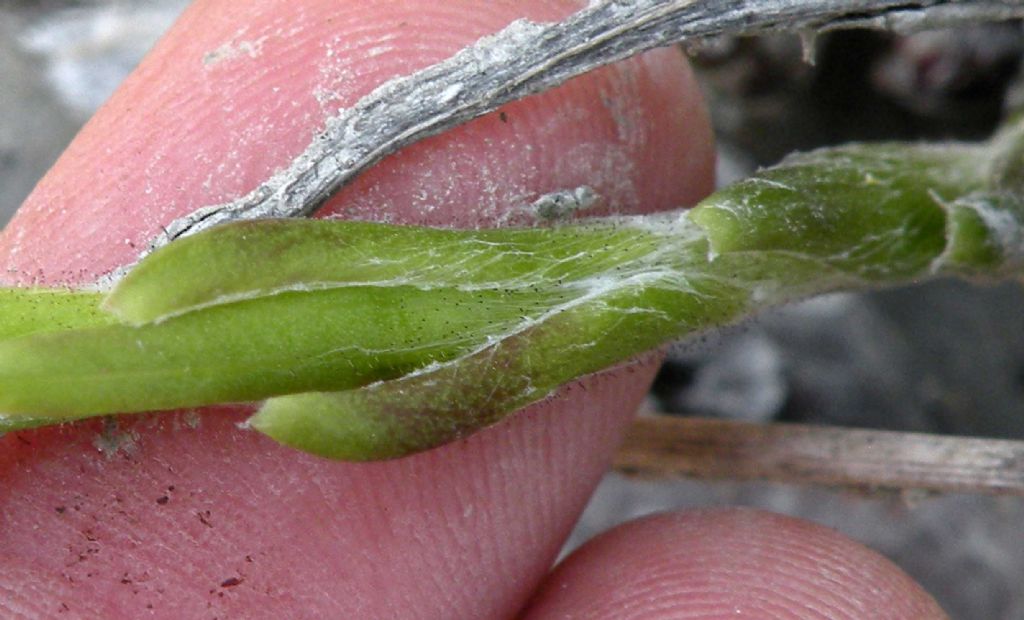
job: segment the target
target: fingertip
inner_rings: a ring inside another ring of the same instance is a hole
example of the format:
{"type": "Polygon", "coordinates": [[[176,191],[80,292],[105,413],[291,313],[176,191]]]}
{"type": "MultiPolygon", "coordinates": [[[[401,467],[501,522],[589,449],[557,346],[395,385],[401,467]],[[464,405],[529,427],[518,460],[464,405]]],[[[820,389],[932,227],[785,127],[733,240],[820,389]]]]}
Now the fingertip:
{"type": "Polygon", "coordinates": [[[881,555],[829,529],[813,523],[766,512],[743,509],[720,509],[658,515],[623,525],[591,541],[559,565],[540,590],[523,617],[533,620],[552,618],[623,619],[661,617],[709,618],[736,617],[794,619],[936,619],[947,618],[934,600],[902,570],[881,555]]]}
{"type": "MultiPolygon", "coordinates": [[[[509,617],[540,581],[602,472],[656,369],[651,357],[565,386],[557,396],[469,439],[405,460],[359,467],[313,459],[239,431],[236,416],[210,410],[178,428],[173,417],[140,418],[124,424],[131,448],[115,458],[96,454],[96,428],[81,424],[37,432],[25,449],[0,462],[0,480],[16,502],[3,502],[2,544],[17,551],[18,564],[63,579],[35,598],[48,605],[64,592],[104,603],[114,616],[140,612],[145,601],[123,585],[125,566],[160,577],[139,585],[159,612],[188,616],[217,612],[249,617],[298,613],[359,617],[509,617]],[[227,595],[215,585],[243,570],[245,582],[227,595]],[[65,564],[87,542],[89,563],[65,564]]],[[[336,107],[348,106],[385,79],[428,65],[525,14],[534,19],[556,19],[581,3],[560,1],[431,3],[364,2],[261,0],[249,3],[199,0],[73,144],[0,239],[0,256],[20,280],[83,282],[131,259],[162,226],[183,213],[243,194],[300,151],[336,107]],[[469,8],[477,10],[471,23],[444,18],[469,8]]],[[[678,50],[664,50],[590,75],[507,108],[507,123],[494,115],[431,139],[385,160],[327,206],[333,214],[420,224],[475,226],[501,221],[508,209],[542,193],[590,183],[622,212],[662,210],[694,201],[711,186],[711,136],[699,94],[678,50]]]]}

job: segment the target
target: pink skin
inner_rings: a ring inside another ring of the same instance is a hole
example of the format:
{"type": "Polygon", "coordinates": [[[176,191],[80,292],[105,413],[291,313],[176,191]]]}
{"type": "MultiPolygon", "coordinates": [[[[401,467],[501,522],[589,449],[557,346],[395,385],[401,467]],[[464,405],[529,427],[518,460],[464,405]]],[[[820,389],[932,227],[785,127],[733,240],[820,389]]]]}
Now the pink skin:
{"type": "MultiPolygon", "coordinates": [[[[598,480],[652,377],[657,361],[651,356],[566,386],[558,395],[466,440],[422,455],[380,464],[335,463],[301,454],[234,426],[246,413],[221,407],[192,418],[183,414],[122,418],[115,437],[130,440],[120,451],[98,452],[99,422],[7,435],[0,442],[0,617],[288,618],[297,617],[505,618],[516,615],[544,579],[553,558],[598,480]]],[[[577,2],[254,0],[198,0],[105,107],[97,114],[35,191],[0,238],[8,282],[84,282],[132,258],[140,246],[175,216],[246,192],[303,148],[331,109],[349,105],[382,81],[439,60],[517,17],[554,20],[579,7],[577,2]]],[[[658,210],[692,203],[711,189],[712,145],[705,113],[683,58],[665,49],[599,72],[407,149],[388,159],[333,199],[323,213],[407,223],[469,225],[496,223],[509,208],[549,191],[588,183],[622,211],[658,210]]],[[[702,520],[726,546],[707,566],[744,556],[744,548],[725,544],[748,534],[724,518],[702,520]]],[[[643,570],[645,557],[621,546],[598,559],[643,570]]],[[[581,584],[597,583],[605,568],[584,560],[572,561],[581,584]]],[[[817,538],[824,553],[853,546],[834,534],[817,538]]],[[[880,559],[864,568],[888,576],[899,571],[880,559]]],[[[779,541],[805,535],[799,528],[777,527],[779,541]]],[[[659,528],[647,525],[636,541],[659,540],[659,528]]],[[[927,601],[919,589],[895,595],[927,601]]],[[[768,552],[758,560],[773,571],[768,552]]]]}
{"type": "Polygon", "coordinates": [[[748,618],[846,620],[895,620],[945,618],[943,612],[915,582],[880,555],[821,526],[788,517],[749,510],[733,509],[695,511],[649,517],[621,526],[593,540],[572,555],[549,576],[524,615],[524,620],[560,618],[635,620],[642,618],[748,618]]]}

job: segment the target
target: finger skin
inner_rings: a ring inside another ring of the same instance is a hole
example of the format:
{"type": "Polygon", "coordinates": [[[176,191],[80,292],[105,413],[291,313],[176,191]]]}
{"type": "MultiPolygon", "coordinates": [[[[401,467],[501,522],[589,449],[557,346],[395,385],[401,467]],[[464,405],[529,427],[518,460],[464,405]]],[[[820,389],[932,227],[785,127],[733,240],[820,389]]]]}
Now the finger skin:
{"type": "MultiPolygon", "coordinates": [[[[524,13],[538,20],[557,19],[578,5],[567,1],[507,2],[287,2],[283,0],[249,0],[244,11],[223,0],[196,1],[152,54],[90,122],[25,203],[1,238],[9,280],[81,283],[130,260],[168,222],[195,209],[242,196],[296,156],[308,144],[332,110],[350,105],[382,82],[440,60],[524,13]]],[[[320,212],[402,223],[473,226],[495,223],[511,205],[520,205],[545,192],[589,184],[620,211],[665,210],[694,202],[711,190],[711,136],[696,90],[675,50],[662,50],[643,59],[610,67],[572,83],[413,146],[373,169],[337,196],[320,212]]]]}
{"type": "Polygon", "coordinates": [[[685,618],[689,620],[709,620],[721,618],[771,618],[781,620],[934,620],[947,618],[934,600],[900,569],[877,553],[822,526],[784,516],[747,509],[718,509],[659,515],[626,524],[597,537],[569,557],[546,580],[523,618],[529,620],[685,618]]]}
{"type": "MultiPolygon", "coordinates": [[[[231,409],[119,419],[117,426],[93,422],[0,437],[0,617],[284,618],[301,617],[501,618],[514,615],[543,576],[604,468],[655,369],[648,359],[571,384],[552,399],[476,436],[430,453],[380,464],[340,464],[297,453],[235,426],[247,413],[231,409]]],[[[572,2],[421,2],[309,0],[198,0],[74,142],[0,237],[0,257],[9,283],[84,282],[130,259],[166,222],[199,207],[245,193],[303,149],[331,110],[352,103],[382,81],[437,61],[519,16],[554,20],[580,6],[572,2]]],[[[674,50],[664,50],[590,75],[393,155],[329,203],[325,213],[398,222],[465,225],[494,224],[509,207],[551,190],[588,183],[621,210],[660,210],[692,202],[711,188],[712,148],[707,121],[685,63],[674,50]]]]}

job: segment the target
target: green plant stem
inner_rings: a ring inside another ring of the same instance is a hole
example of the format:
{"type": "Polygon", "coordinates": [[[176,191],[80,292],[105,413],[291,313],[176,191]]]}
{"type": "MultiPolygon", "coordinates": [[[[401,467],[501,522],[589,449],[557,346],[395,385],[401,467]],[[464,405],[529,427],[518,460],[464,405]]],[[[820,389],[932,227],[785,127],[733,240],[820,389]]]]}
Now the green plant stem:
{"type": "Polygon", "coordinates": [[[996,278],[1020,273],[1024,204],[1012,193],[987,194],[976,180],[979,150],[966,148],[908,149],[900,146],[874,146],[825,151],[801,156],[710,198],[688,214],[658,230],[670,252],[651,257],[636,279],[618,278],[610,290],[459,359],[413,375],[351,391],[293,395],[270,399],[251,420],[251,426],[289,445],[329,457],[353,459],[394,457],[449,442],[502,418],[508,412],[540,399],[562,384],[670,340],[742,318],[762,308],[828,290],[869,288],[945,276],[996,278]]]}
{"type": "Polygon", "coordinates": [[[1019,277],[1024,268],[1024,205],[1020,190],[1019,125],[983,145],[858,145],[798,155],[716,194],[689,212],[587,221],[540,229],[451,231],[339,221],[272,220],[227,225],[175,243],[147,258],[101,302],[95,293],[3,291],[0,302],[7,326],[0,344],[0,428],[9,430],[122,411],[141,411],[266,399],[249,426],[289,445],[324,456],[358,460],[396,457],[453,441],[543,397],[574,378],[601,369],[665,342],[746,317],[762,308],[825,291],[871,288],[946,276],[973,278],[1019,277]]]}

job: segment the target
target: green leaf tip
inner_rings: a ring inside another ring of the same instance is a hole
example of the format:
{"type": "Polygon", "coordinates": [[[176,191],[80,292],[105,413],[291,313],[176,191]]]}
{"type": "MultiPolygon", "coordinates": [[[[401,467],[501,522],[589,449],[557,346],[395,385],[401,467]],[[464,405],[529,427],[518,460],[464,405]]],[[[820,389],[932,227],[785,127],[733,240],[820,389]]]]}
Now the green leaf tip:
{"type": "Polygon", "coordinates": [[[104,301],[103,307],[124,321],[136,325],[160,321],[198,309],[291,291],[302,292],[346,287],[413,288],[424,290],[530,290],[546,281],[579,278],[647,251],[638,232],[604,227],[522,229],[462,231],[358,222],[321,220],[262,220],[231,223],[178,241],[147,258],[128,274],[104,301]],[[587,260],[575,260],[581,252],[589,254],[587,260]]]}
{"type": "Polygon", "coordinates": [[[368,460],[400,457],[459,439],[555,392],[561,385],[683,336],[742,319],[764,307],[822,292],[879,287],[944,276],[978,279],[1019,278],[1024,270],[1024,200],[1018,186],[1020,127],[1013,126],[985,145],[854,145],[800,154],[711,196],[689,212],[580,221],[548,228],[457,231],[345,221],[269,220],[229,224],[171,244],[147,257],[105,298],[95,293],[0,290],[0,432],[121,411],[144,411],[231,402],[263,402],[248,425],[284,444],[329,458],[368,460]]]}
{"type": "MultiPolygon", "coordinates": [[[[564,308],[549,318],[527,326],[458,359],[428,367],[401,378],[343,392],[300,394],[269,399],[250,421],[251,426],[281,442],[322,456],[352,460],[374,460],[398,457],[446,444],[499,421],[508,413],[546,397],[564,383],[658,345],[664,332],[674,327],[669,315],[635,306],[639,297],[649,295],[638,288],[623,287],[622,291],[564,308]],[[636,321],[622,321],[623,313],[636,311],[636,321]]],[[[668,298],[661,300],[662,306],[683,308],[687,305],[668,298]]]]}

